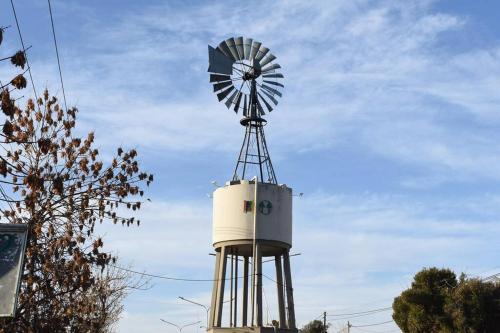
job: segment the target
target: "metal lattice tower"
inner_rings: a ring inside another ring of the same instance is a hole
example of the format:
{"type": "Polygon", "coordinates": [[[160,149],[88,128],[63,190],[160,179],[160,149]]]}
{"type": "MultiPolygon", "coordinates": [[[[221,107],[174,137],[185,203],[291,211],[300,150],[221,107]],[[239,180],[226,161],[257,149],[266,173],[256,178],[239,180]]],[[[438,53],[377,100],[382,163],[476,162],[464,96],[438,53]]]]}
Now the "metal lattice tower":
{"type": "Polygon", "coordinates": [[[256,83],[254,79],[251,82],[250,107],[250,111],[248,115],[240,121],[245,128],[245,136],[240,150],[239,157],[233,175],[233,181],[248,179],[254,175],[257,175],[259,182],[277,184],[277,180],[274,171],[268,150],[263,128],[267,121],[261,117],[256,91],[256,83]]]}

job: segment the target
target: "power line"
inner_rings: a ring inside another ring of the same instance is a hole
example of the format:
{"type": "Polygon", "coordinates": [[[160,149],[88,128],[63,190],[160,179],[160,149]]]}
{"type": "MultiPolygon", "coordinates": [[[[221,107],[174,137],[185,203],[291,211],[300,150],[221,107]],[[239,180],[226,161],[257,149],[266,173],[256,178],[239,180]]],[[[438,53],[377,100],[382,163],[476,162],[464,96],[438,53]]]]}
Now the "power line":
{"type": "Polygon", "coordinates": [[[338,317],[330,319],[330,320],[335,321],[342,321],[355,318],[365,317],[370,315],[379,314],[383,312],[381,310],[380,312],[376,312],[360,315],[349,316],[343,317],[338,317]]]}
{"type": "Polygon", "coordinates": [[[361,312],[352,313],[336,314],[329,314],[326,316],[336,316],[340,317],[343,316],[360,315],[369,314],[387,311],[392,309],[392,307],[384,307],[386,308],[381,308],[370,310],[365,311],[361,312]]]}
{"type": "Polygon", "coordinates": [[[313,320],[317,320],[324,316],[324,313],[322,313],[313,320]]]}
{"type": "Polygon", "coordinates": [[[33,78],[32,75],[31,68],[26,51],[26,50],[22,36],[19,23],[14,5],[13,0],[10,0],[16,24],[24,55],[25,55],[26,63],[27,63],[28,71],[34,94],[36,100],[35,103],[39,109],[37,92],[36,91],[33,78]]]}
{"type": "Polygon", "coordinates": [[[58,66],[59,74],[62,90],[65,108],[67,110],[68,110],[67,105],[65,92],[62,74],[60,60],[58,49],[57,41],[55,32],[53,16],[52,11],[51,4],[50,0],[47,0],[48,2],[49,11],[50,15],[52,30],[53,38],[55,47],[58,66]]]}
{"type": "Polygon", "coordinates": [[[491,275],[481,279],[481,281],[485,281],[494,280],[500,278],[500,273],[496,273],[496,274],[491,275]]]}
{"type": "Polygon", "coordinates": [[[398,328],[396,329],[392,329],[388,331],[387,330],[381,331],[374,331],[363,328],[355,328],[356,332],[360,332],[375,333],[399,333],[403,332],[398,328]]]}
{"type": "MultiPolygon", "coordinates": [[[[231,278],[219,279],[197,279],[183,278],[160,275],[152,274],[144,272],[141,272],[118,266],[116,266],[112,264],[108,264],[108,265],[117,269],[125,271],[143,276],[154,278],[169,280],[175,281],[194,282],[210,282],[219,281],[221,280],[226,281],[231,280],[231,278]]],[[[244,278],[244,276],[240,276],[239,279],[244,278]]]]}
{"type": "Polygon", "coordinates": [[[353,325],[350,327],[356,328],[369,327],[373,326],[377,326],[387,324],[393,322],[393,320],[391,320],[387,321],[378,323],[363,325],[353,325]]]}
{"type": "MultiPolygon", "coordinates": [[[[233,280],[236,278],[230,279],[232,278],[216,279],[199,279],[181,278],[162,275],[153,274],[144,272],[137,271],[122,267],[111,264],[107,264],[110,266],[130,273],[137,274],[143,276],[155,278],[175,281],[196,282],[203,282],[226,281],[233,280]]],[[[275,280],[263,273],[261,273],[262,276],[277,284],[277,285],[284,286],[284,284],[280,284],[275,280]]],[[[241,279],[252,276],[250,275],[246,276],[238,276],[238,279],[241,279]]],[[[294,255],[301,255],[299,253],[294,255]]]]}

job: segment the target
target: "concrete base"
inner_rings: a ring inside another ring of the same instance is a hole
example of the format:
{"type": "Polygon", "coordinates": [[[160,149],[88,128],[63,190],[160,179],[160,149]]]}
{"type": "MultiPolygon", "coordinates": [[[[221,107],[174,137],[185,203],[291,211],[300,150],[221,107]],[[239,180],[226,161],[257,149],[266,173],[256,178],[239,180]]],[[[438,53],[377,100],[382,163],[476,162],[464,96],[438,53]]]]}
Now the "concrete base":
{"type": "Polygon", "coordinates": [[[213,327],[209,329],[208,328],[207,333],[296,333],[299,331],[296,329],[277,328],[273,327],[213,327]]]}

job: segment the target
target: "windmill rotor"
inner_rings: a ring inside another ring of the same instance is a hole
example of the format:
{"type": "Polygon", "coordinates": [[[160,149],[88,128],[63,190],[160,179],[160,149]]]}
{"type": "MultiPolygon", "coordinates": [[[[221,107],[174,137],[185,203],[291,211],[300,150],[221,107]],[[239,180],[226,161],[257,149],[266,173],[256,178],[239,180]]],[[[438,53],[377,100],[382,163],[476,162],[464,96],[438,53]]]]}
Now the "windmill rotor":
{"type": "Polygon", "coordinates": [[[217,47],[208,46],[210,82],[213,86],[213,90],[219,101],[224,103],[228,109],[232,109],[237,113],[241,110],[245,119],[259,119],[268,112],[272,111],[278,103],[278,98],[282,97],[283,81],[284,75],[278,71],[282,68],[276,61],[276,57],[261,43],[250,38],[233,37],[221,42],[217,47]]]}

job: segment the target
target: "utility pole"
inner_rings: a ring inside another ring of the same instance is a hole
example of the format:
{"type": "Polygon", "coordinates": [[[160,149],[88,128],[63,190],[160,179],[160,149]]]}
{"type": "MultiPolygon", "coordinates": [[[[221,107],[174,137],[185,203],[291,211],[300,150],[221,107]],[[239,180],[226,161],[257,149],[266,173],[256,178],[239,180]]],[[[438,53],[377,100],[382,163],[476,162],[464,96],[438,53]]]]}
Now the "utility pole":
{"type": "Polygon", "coordinates": [[[348,320],[347,327],[347,333],[350,333],[350,329],[352,326],[348,320]]]}
{"type": "Polygon", "coordinates": [[[323,315],[323,325],[324,333],[327,333],[326,320],[326,312],[324,312],[323,315]]]}

